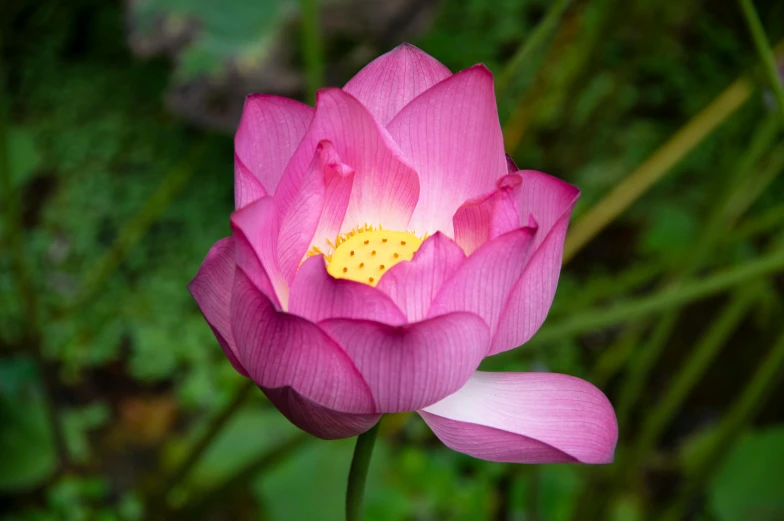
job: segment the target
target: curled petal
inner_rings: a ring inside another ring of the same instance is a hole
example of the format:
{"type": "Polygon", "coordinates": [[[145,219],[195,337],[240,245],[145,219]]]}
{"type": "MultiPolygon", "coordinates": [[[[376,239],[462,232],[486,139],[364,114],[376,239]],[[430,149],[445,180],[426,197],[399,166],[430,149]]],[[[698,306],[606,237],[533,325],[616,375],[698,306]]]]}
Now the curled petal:
{"type": "Polygon", "coordinates": [[[453,221],[455,240],[464,250],[469,255],[486,242],[515,229],[521,227],[519,203],[519,192],[522,179],[519,175],[512,174],[501,178],[498,182],[498,189],[491,193],[480,198],[464,203],[454,214],[453,221]]]}
{"type": "Polygon", "coordinates": [[[314,322],[332,318],[361,319],[374,321],[392,325],[401,325],[406,323],[406,318],[391,299],[377,289],[365,284],[345,279],[337,279],[328,274],[323,257],[319,255],[307,259],[297,273],[292,284],[290,300],[290,312],[314,322]]]}
{"type": "Polygon", "coordinates": [[[430,317],[457,311],[468,311],[481,317],[489,327],[491,334],[495,333],[499,318],[504,309],[504,303],[511,289],[520,276],[528,261],[536,228],[519,228],[503,235],[483,245],[460,265],[450,279],[445,283],[433,302],[428,313],[430,317]]]}
{"type": "Polygon", "coordinates": [[[535,248],[539,247],[556,224],[562,217],[570,215],[580,195],[579,189],[555,177],[537,171],[528,170],[516,172],[523,179],[518,192],[521,225],[525,225],[529,215],[533,215],[539,227],[535,243],[535,248]]]}
{"type": "Polygon", "coordinates": [[[612,406],[602,392],[588,382],[566,375],[547,373],[495,373],[477,372],[459,391],[419,412],[436,435],[449,447],[459,452],[490,461],[517,463],[544,463],[577,462],[593,464],[612,463],[618,434],[617,423],[612,406]]]}
{"type": "Polygon", "coordinates": [[[296,426],[312,435],[322,439],[332,440],[356,436],[365,432],[375,425],[380,418],[381,414],[354,414],[339,412],[323,407],[304,397],[290,387],[283,387],[279,388],[262,388],[263,392],[276,407],[296,426]]]}
{"type": "Polygon", "coordinates": [[[385,273],[377,285],[377,289],[389,296],[405,314],[410,324],[425,319],[433,300],[445,282],[465,259],[465,255],[458,245],[438,231],[436,234],[426,239],[416,253],[411,261],[400,262],[385,273]]]}
{"type": "Polygon", "coordinates": [[[319,91],[314,119],[307,133],[291,160],[275,194],[275,199],[284,215],[292,204],[302,185],[307,172],[307,165],[318,143],[323,140],[330,140],[341,160],[355,171],[349,203],[343,224],[342,232],[361,224],[383,225],[387,229],[405,230],[419,196],[419,183],[417,174],[401,153],[397,145],[362,104],[349,94],[339,89],[331,88],[319,91]]]}
{"type": "MultiPolygon", "coordinates": [[[[286,166],[304,135],[313,117],[313,108],[294,100],[270,95],[255,94],[247,97],[245,103],[241,120],[235,136],[235,155],[240,161],[256,178],[266,194],[273,194],[286,166]]],[[[249,192],[241,188],[238,193],[243,197],[234,201],[238,209],[252,201],[253,192],[249,192]]]]}
{"type": "Polygon", "coordinates": [[[480,318],[470,313],[452,313],[406,326],[394,327],[374,322],[339,319],[326,320],[319,324],[349,355],[370,387],[378,412],[386,413],[412,411],[433,403],[459,389],[475,370],[483,358],[489,342],[488,328],[480,318]]]}
{"type": "Polygon", "coordinates": [[[344,90],[358,99],[375,117],[382,125],[386,125],[407,104],[417,96],[442,80],[452,75],[449,69],[429,55],[412,45],[404,43],[368,64],[344,86],[344,90]]]}
{"type": "Polygon", "coordinates": [[[340,412],[359,414],[376,414],[372,396],[367,384],[345,352],[316,325],[300,317],[276,310],[269,298],[257,289],[241,268],[235,272],[235,278],[231,304],[232,331],[234,336],[240,361],[250,377],[262,388],[290,387],[300,395],[322,407],[340,412]]]}
{"type": "Polygon", "coordinates": [[[187,287],[194,298],[233,367],[244,376],[248,376],[246,372],[238,360],[235,342],[231,329],[230,312],[230,305],[235,269],[235,246],[232,236],[217,241],[210,250],[195,277],[187,287]]]}
{"type": "Polygon", "coordinates": [[[322,237],[335,237],[344,218],[352,186],[354,170],[341,161],[331,142],[325,140],[318,144],[309,175],[282,220],[278,240],[278,259],[285,281],[290,284],[300,264],[315,236],[322,237]]]}
{"type": "Polygon", "coordinates": [[[440,231],[453,237],[452,216],[462,203],[491,191],[497,179],[507,173],[507,169],[500,124],[498,117],[491,73],[483,66],[476,66],[460,72],[439,83],[416,98],[402,109],[388,125],[389,132],[420,175],[420,198],[408,227],[422,233],[440,231]]]}

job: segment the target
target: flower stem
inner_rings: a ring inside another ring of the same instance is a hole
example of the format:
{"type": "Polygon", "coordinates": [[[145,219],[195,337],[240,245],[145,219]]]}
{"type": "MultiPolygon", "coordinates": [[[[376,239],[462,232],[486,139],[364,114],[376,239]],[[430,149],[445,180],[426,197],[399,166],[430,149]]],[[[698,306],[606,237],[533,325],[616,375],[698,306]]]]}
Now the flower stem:
{"type": "Polygon", "coordinates": [[[166,478],[162,488],[153,495],[149,503],[149,519],[163,518],[162,512],[166,511],[166,500],[171,491],[185,479],[212,443],[222,431],[232,417],[241,407],[249,395],[251,390],[255,388],[254,382],[249,379],[243,383],[229,403],[211,421],[207,429],[194,444],[184,459],[170,475],[166,478]]]}
{"type": "Polygon", "coordinates": [[[324,60],[319,23],[318,0],[300,0],[300,4],[302,12],[302,44],[304,57],[307,86],[307,97],[309,103],[315,103],[317,90],[323,85],[324,73],[324,60]]]}
{"type": "Polygon", "coordinates": [[[775,55],[770,46],[763,27],[756,10],[753,4],[752,0],[738,0],[742,12],[749,28],[753,41],[764,67],[764,71],[777,102],[780,114],[784,118],[784,87],[778,73],[775,55]]]}
{"type": "Polygon", "coordinates": [[[378,432],[380,423],[380,419],[370,430],[358,436],[350,469],[348,479],[346,498],[346,521],[362,521],[362,516],[363,504],[365,484],[369,466],[378,432]]]}

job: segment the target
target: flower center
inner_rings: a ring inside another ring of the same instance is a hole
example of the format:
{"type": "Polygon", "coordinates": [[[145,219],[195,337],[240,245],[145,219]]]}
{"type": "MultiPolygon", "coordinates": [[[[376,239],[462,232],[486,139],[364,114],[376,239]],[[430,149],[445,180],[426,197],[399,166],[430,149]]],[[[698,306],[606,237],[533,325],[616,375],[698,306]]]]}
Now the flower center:
{"type": "Polygon", "coordinates": [[[367,226],[352,231],[338,238],[331,257],[326,257],[328,273],[336,278],[349,279],[375,286],[383,275],[393,266],[402,261],[412,260],[414,254],[424,241],[410,232],[390,231],[379,229],[375,230],[367,226]]]}

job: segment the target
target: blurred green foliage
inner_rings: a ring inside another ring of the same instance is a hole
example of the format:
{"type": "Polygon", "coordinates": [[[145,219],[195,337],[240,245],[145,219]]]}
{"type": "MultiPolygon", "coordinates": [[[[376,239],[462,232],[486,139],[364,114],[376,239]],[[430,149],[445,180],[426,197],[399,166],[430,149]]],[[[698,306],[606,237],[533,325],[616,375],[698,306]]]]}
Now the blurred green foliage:
{"type": "MultiPolygon", "coordinates": [[[[276,49],[278,31],[297,20],[296,2],[142,0],[133,4],[133,21],[145,32],[160,23],[176,28],[195,23],[200,29],[175,61],[132,59],[125,42],[121,6],[95,0],[61,3],[9,3],[2,30],[9,112],[6,132],[11,186],[19,203],[26,266],[43,324],[39,335],[29,331],[5,220],[0,226],[0,513],[7,520],[140,520],[164,481],[241,385],[185,288],[212,243],[227,234],[233,196],[230,136],[189,127],[167,111],[161,100],[170,83],[221,75],[228,60],[253,61],[276,49]],[[130,223],[135,241],[94,289],[86,283],[130,223]],[[60,467],[41,376],[50,377],[69,463],[60,467]],[[152,208],[155,219],[133,221],[162,184],[173,187],[152,208]]],[[[757,59],[736,5],[732,1],[574,0],[555,31],[499,95],[501,118],[518,165],[552,173],[582,187],[576,220],[733,80],[753,68],[757,59]]],[[[727,337],[720,357],[680,406],[680,413],[625,481],[613,476],[613,470],[555,466],[512,467],[473,460],[442,447],[414,414],[387,419],[370,471],[366,517],[373,520],[483,520],[655,519],[676,494],[678,484],[691,478],[689,457],[711,433],[781,327],[781,277],[771,278],[748,317],[727,337]]],[[[774,110],[759,88],[750,101],[580,253],[564,271],[549,322],[647,294],[687,263],[717,199],[730,185],[755,129],[774,110]]],[[[206,497],[218,501],[199,513],[204,519],[340,520],[352,441],[306,441],[283,461],[260,470],[227,497],[211,498],[210,492],[297,432],[256,393],[229,421],[190,474],[166,498],[174,512],[206,497]]],[[[783,453],[781,389],[733,448],[700,497],[689,503],[683,518],[729,521],[782,519],[780,457],[783,453]]],[[[500,75],[551,4],[542,0],[443,0],[430,27],[414,41],[455,71],[481,61],[500,75]]],[[[654,317],[552,342],[538,342],[486,361],[492,370],[554,370],[597,380],[600,356],[637,334],[644,340],[654,317]]],[[[684,309],[620,439],[619,460],[627,458],[647,409],[655,404],[724,300],[720,296],[684,309]]],[[[724,230],[705,267],[739,265],[761,254],[781,227],[784,181],[777,178],[761,193],[738,225],[764,223],[746,235],[724,230]]],[[[784,36],[784,4],[772,0],[756,2],[772,42],[784,36]]],[[[742,177],[752,178],[775,165],[782,146],[781,131],[742,177]]],[[[633,357],[636,342],[620,356],[620,367],[601,386],[615,403],[626,357],[633,357]]]]}

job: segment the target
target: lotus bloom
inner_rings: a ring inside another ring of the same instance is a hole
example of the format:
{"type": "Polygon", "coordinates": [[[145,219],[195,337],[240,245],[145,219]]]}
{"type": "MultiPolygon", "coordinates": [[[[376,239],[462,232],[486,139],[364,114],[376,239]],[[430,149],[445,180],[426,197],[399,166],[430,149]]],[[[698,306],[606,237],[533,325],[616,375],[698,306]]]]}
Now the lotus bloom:
{"type": "Polygon", "coordinates": [[[601,391],[581,379],[552,373],[495,373],[476,371],[482,359],[526,343],[543,323],[555,293],[569,217],[580,192],[575,187],[541,172],[517,169],[505,154],[490,71],[480,64],[452,75],[445,66],[413,46],[403,45],[371,62],[342,88],[320,90],[315,109],[293,100],[267,95],[249,95],[235,139],[235,211],[231,216],[232,235],[215,243],[189,288],[230,361],[239,373],[252,379],[291,423],[325,440],[353,436],[369,430],[384,413],[416,411],[449,448],[486,460],[525,463],[560,462],[610,463],[618,432],[613,408],[601,391]]]}

